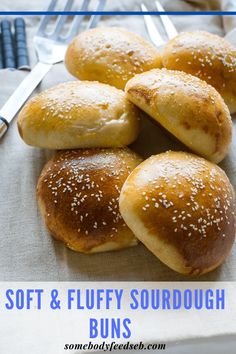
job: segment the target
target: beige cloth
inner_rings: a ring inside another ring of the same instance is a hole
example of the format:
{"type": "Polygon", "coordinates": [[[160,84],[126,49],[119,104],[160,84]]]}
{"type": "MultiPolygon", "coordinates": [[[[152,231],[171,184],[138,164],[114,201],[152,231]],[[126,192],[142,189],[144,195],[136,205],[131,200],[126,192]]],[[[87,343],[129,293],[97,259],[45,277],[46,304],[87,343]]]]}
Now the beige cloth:
{"type": "MultiPolygon", "coordinates": [[[[0,280],[20,280],[24,281],[39,280],[49,280],[53,281],[64,280],[76,281],[103,280],[174,281],[186,279],[166,267],[142,245],[118,252],[113,252],[88,256],[76,253],[67,249],[61,244],[52,240],[45,228],[38,210],[35,197],[35,187],[40,171],[52,152],[30,147],[24,144],[18,136],[15,119],[4,139],[0,143],[0,169],[1,173],[0,196],[0,280]]],[[[236,40],[234,29],[236,25],[236,17],[204,16],[173,16],[172,19],[179,31],[186,30],[203,29],[223,36],[228,33],[228,38],[236,40]]],[[[157,127],[147,120],[138,141],[132,147],[146,157],[169,149],[185,149],[181,145],[174,142],[157,127]]],[[[194,0],[184,1],[162,0],[166,10],[203,10],[220,9],[235,10],[235,0],[216,1],[194,0]]],[[[27,73],[20,71],[1,70],[0,75],[0,106],[4,103],[27,73]]],[[[115,25],[122,26],[148,37],[145,28],[142,16],[121,16],[110,17],[106,16],[100,24],[106,26],[115,25]]],[[[235,248],[224,265],[208,275],[204,276],[199,280],[236,280],[236,252],[235,248]]],[[[61,82],[73,79],[65,70],[63,63],[55,66],[38,88],[37,92],[61,82]]],[[[13,3],[9,0],[1,0],[1,10],[22,10],[26,9],[35,10],[42,10],[42,1],[19,0],[13,3]]],[[[232,182],[236,187],[236,141],[235,137],[236,129],[236,122],[234,122],[234,140],[229,155],[221,165],[225,170],[232,182]]],[[[141,0],[108,0],[107,10],[139,10],[141,0]]],[[[31,52],[31,64],[35,63],[35,55],[33,50],[32,39],[38,24],[39,17],[26,17],[27,25],[28,41],[31,52]]],[[[150,10],[155,10],[153,2],[146,0],[146,4],[150,10]]]]}

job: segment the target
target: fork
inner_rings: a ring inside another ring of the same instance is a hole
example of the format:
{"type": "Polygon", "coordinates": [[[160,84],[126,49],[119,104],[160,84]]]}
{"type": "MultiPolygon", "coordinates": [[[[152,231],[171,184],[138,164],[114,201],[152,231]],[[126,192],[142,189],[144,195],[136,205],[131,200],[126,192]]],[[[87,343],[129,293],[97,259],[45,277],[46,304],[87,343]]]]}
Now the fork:
{"type": "MultiPolygon", "coordinates": [[[[55,28],[53,32],[49,34],[46,32],[46,28],[51,18],[51,15],[45,15],[41,21],[36,35],[34,38],[34,45],[39,61],[33,69],[21,83],[0,110],[0,138],[5,134],[11,121],[27,99],[51,68],[55,64],[63,61],[67,47],[67,45],[78,32],[85,15],[75,15],[69,31],[66,36],[62,36],[61,33],[64,25],[67,19],[66,15],[58,16],[55,26],[55,28]]],[[[96,27],[101,15],[92,15],[87,28],[92,28],[96,27]]],[[[91,1],[92,0],[83,0],[80,11],[82,12],[86,12],[91,1]]],[[[103,10],[107,0],[98,0],[96,11],[99,12],[103,10]]],[[[51,0],[47,12],[53,12],[57,4],[58,0],[51,0]]],[[[64,10],[66,12],[70,11],[75,0],[67,0],[64,10]]]]}
{"type": "MultiPolygon", "coordinates": [[[[144,19],[147,30],[148,33],[151,40],[155,46],[160,47],[164,45],[166,43],[164,39],[158,30],[155,24],[150,15],[144,15],[144,19]]],[[[167,35],[168,39],[172,39],[178,35],[178,32],[174,25],[170,19],[167,15],[159,15],[161,19],[164,28],[167,35]]],[[[155,1],[155,4],[158,11],[163,12],[165,11],[161,4],[160,5],[159,1],[155,1]]],[[[141,7],[142,12],[147,12],[148,10],[144,4],[142,2],[141,7]]]]}

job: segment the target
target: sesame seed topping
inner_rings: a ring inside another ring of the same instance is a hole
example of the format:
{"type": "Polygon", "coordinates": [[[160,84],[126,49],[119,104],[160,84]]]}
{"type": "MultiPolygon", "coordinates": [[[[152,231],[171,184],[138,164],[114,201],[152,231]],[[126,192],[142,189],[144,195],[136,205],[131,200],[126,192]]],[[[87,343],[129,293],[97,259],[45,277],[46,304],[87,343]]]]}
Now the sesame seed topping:
{"type": "MultiPolygon", "coordinates": [[[[120,227],[125,225],[119,210],[119,197],[121,188],[127,177],[138,162],[136,155],[125,149],[120,149],[114,152],[114,149],[93,149],[89,150],[70,150],[57,153],[47,168],[43,173],[42,183],[47,187],[55,211],[54,215],[57,215],[57,209],[61,213],[67,215],[72,227],[81,235],[88,235],[99,231],[105,235],[108,229],[112,229],[114,238],[118,232],[120,227]],[[132,156],[135,158],[132,166],[132,156]]],[[[146,203],[146,209],[150,205],[146,203]]]]}
{"type": "Polygon", "coordinates": [[[222,170],[218,167],[210,166],[206,160],[189,155],[187,156],[181,153],[179,158],[171,159],[171,151],[157,156],[153,156],[147,160],[145,170],[140,172],[142,176],[142,180],[145,180],[145,174],[147,173],[146,185],[141,188],[145,188],[145,196],[142,190],[143,202],[144,220],[149,217],[149,210],[156,215],[154,219],[157,223],[155,227],[165,230],[168,234],[172,232],[182,234],[189,238],[199,238],[199,240],[203,240],[210,236],[212,232],[221,237],[225,238],[227,234],[225,231],[228,226],[235,222],[233,217],[229,216],[234,214],[234,209],[232,189],[226,176],[222,170]],[[160,224],[160,219],[166,220],[166,224],[160,224]],[[149,167],[152,171],[152,178],[150,184],[150,174],[149,167]],[[173,188],[174,180],[178,188],[173,188]],[[144,200],[149,200],[148,208],[144,200]],[[165,213],[164,209],[170,209],[165,213]],[[156,185],[159,187],[157,192],[156,185]]]}

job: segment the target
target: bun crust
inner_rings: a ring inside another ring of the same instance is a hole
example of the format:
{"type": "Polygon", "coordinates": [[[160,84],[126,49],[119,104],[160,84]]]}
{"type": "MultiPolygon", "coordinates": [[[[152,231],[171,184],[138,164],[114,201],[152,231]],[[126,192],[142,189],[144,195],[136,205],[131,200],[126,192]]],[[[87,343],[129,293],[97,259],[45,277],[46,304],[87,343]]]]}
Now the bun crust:
{"type": "Polygon", "coordinates": [[[29,101],[21,111],[18,118],[18,127],[21,137],[27,144],[43,148],[54,149],[90,148],[95,147],[121,147],[131,144],[136,138],[139,131],[138,110],[133,104],[128,101],[124,92],[108,85],[103,84],[96,82],[83,82],[73,81],[60,84],[41,93],[29,101]]]}
{"type": "Polygon", "coordinates": [[[157,49],[141,37],[134,33],[127,31],[126,29],[114,27],[107,28],[103,27],[89,30],[81,33],[74,39],[68,47],[65,58],[65,64],[69,72],[74,76],[82,80],[91,80],[98,81],[109,84],[123,90],[127,81],[136,74],[149,70],[153,68],[158,68],[162,67],[161,55],[157,49]]]}
{"type": "Polygon", "coordinates": [[[229,108],[231,113],[236,112],[236,49],[224,39],[216,35],[202,31],[196,31],[194,32],[185,32],[178,35],[165,46],[163,54],[163,64],[167,69],[176,70],[180,70],[198,77],[210,84],[221,94],[229,108]]]}
{"type": "Polygon", "coordinates": [[[131,231],[124,222],[119,212],[118,203],[121,188],[126,179],[129,174],[141,161],[139,157],[128,149],[91,149],[89,150],[77,150],[59,151],[45,166],[39,178],[37,186],[37,198],[39,207],[46,224],[50,232],[54,238],[63,242],[66,246],[75,251],[86,253],[91,253],[115,250],[136,245],[137,241],[131,231]]]}
{"type": "Polygon", "coordinates": [[[149,115],[194,152],[216,163],[220,162],[226,156],[232,137],[232,123],[229,111],[226,105],[220,95],[214,88],[198,78],[180,71],[172,71],[165,69],[153,69],[152,71],[137,75],[128,82],[126,86],[126,91],[130,100],[149,115]]]}
{"type": "Polygon", "coordinates": [[[182,274],[199,275],[211,271],[222,263],[231,250],[235,236],[235,219],[234,215],[235,205],[234,191],[225,173],[217,166],[201,158],[191,154],[180,152],[169,152],[151,157],[139,165],[130,175],[123,186],[120,197],[120,211],[125,221],[139,240],[163,262],[174,270],[182,274]]]}

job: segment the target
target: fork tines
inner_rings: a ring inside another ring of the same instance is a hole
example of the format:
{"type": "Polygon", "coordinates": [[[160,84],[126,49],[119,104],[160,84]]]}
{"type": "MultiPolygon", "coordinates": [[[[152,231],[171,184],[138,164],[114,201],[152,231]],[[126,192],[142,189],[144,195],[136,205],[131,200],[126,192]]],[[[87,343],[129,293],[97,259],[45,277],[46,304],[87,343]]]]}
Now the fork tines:
{"type": "MultiPolygon", "coordinates": [[[[157,46],[157,47],[162,45],[165,44],[164,40],[158,30],[155,24],[150,15],[144,15],[144,19],[147,30],[150,38],[154,45],[157,46]]],[[[141,8],[143,12],[147,12],[148,11],[145,5],[142,2],[141,7],[141,8]]]]}
{"type": "MultiPolygon", "coordinates": [[[[160,15],[160,17],[166,32],[168,37],[170,40],[177,36],[178,35],[178,31],[176,29],[172,21],[170,20],[169,16],[165,15],[160,15]]],[[[163,12],[165,11],[161,4],[160,5],[159,1],[155,1],[156,7],[158,11],[162,11],[163,12]]]]}
{"type": "MultiPolygon", "coordinates": [[[[145,15],[144,18],[147,30],[150,38],[153,43],[157,46],[161,46],[166,43],[165,42],[163,38],[163,37],[158,30],[156,25],[150,15],[145,15]]],[[[170,40],[175,37],[178,33],[174,25],[170,19],[167,15],[159,15],[161,19],[164,28],[167,35],[170,40]]],[[[155,3],[157,10],[163,12],[165,11],[161,4],[160,5],[159,1],[155,1],[155,3]]],[[[142,2],[141,7],[141,8],[143,12],[147,12],[148,10],[144,4],[142,2]]]]}
{"type": "MultiPolygon", "coordinates": [[[[71,27],[68,38],[72,38],[76,36],[79,30],[80,25],[82,22],[85,16],[86,15],[77,15],[79,16],[75,16],[73,21],[71,27]]],[[[89,4],[90,0],[83,0],[83,2],[80,11],[87,11],[88,9],[89,4]]]]}
{"type": "MultiPolygon", "coordinates": [[[[75,15],[72,21],[71,26],[66,36],[62,36],[61,34],[64,25],[67,20],[68,16],[68,12],[72,11],[73,3],[74,5],[74,0],[67,0],[65,5],[63,11],[67,13],[62,15],[58,16],[54,29],[50,34],[46,33],[46,28],[52,17],[52,14],[49,14],[43,17],[39,26],[38,30],[37,35],[45,37],[51,40],[60,41],[64,43],[68,42],[75,36],[76,36],[79,31],[80,26],[85,17],[85,14],[81,14],[75,15]]],[[[78,12],[84,12],[88,11],[89,6],[92,0],[81,0],[81,6],[78,12]]],[[[96,26],[101,16],[102,15],[96,15],[92,16],[88,26],[89,29],[96,26]]],[[[98,0],[95,11],[101,11],[104,9],[107,0],[98,0]]],[[[47,10],[49,12],[55,11],[58,0],[51,0],[51,1],[47,10]]]]}

